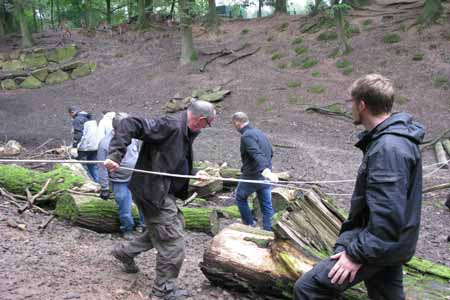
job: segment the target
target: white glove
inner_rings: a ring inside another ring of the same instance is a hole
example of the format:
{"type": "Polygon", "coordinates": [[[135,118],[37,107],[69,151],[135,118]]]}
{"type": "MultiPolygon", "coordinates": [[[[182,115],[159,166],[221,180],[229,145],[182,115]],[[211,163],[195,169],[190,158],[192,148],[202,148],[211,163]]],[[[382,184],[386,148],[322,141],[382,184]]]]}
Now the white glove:
{"type": "Polygon", "coordinates": [[[278,176],[276,174],[272,173],[270,169],[268,168],[267,168],[263,170],[262,174],[266,180],[273,182],[275,182],[275,183],[279,181],[278,176]]]}
{"type": "Polygon", "coordinates": [[[69,153],[72,158],[76,158],[78,157],[78,153],[77,148],[70,148],[69,153]]]}

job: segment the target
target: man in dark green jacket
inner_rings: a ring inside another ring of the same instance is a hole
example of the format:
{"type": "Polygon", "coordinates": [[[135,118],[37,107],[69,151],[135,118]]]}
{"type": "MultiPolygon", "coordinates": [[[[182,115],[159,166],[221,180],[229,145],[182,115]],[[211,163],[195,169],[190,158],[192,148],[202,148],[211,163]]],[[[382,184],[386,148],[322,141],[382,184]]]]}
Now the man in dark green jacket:
{"type": "Polygon", "coordinates": [[[361,281],[365,282],[370,300],[404,300],[402,265],[413,257],[419,233],[422,195],[422,164],[419,146],[425,134],[424,127],[413,120],[408,113],[391,113],[394,97],[393,83],[379,74],[370,74],[359,79],[351,86],[351,99],[347,100],[351,107],[354,124],[364,126],[366,130],[360,136],[356,145],[364,154],[357,176],[348,219],[343,224],[334,251],[334,255],[318,264],[298,280],[294,289],[294,300],[341,299],[342,292],[361,281]]]}
{"type": "MultiPolygon", "coordinates": [[[[175,202],[175,197],[186,198],[189,179],[134,172],[130,181],[129,186],[136,204],[142,212],[147,226],[147,231],[129,243],[117,245],[112,251],[112,255],[123,263],[124,271],[129,272],[139,272],[133,258],[139,254],[153,248],[157,248],[156,275],[151,296],[152,300],[161,299],[170,300],[183,299],[186,293],[176,288],[176,282],[184,257],[183,218],[175,202]]],[[[193,161],[192,143],[202,129],[209,126],[215,117],[215,110],[212,104],[205,101],[197,100],[185,111],[179,113],[158,118],[139,118],[135,117],[127,118],[121,121],[110,143],[108,159],[104,163],[105,167],[111,171],[117,170],[133,138],[143,141],[136,165],[136,169],[185,175],[191,174],[193,161]]],[[[197,176],[207,176],[204,171],[200,171],[197,176]]]]}

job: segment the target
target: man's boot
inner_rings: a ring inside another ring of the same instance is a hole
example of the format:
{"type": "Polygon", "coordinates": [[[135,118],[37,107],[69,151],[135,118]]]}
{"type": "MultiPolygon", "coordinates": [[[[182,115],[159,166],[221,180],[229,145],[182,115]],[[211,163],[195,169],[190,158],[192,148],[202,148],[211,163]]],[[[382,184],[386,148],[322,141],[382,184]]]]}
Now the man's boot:
{"type": "Polygon", "coordinates": [[[116,244],[111,252],[111,255],[122,263],[121,267],[124,272],[129,273],[135,273],[139,272],[139,269],[136,264],[133,258],[129,256],[123,251],[122,246],[121,244],[116,244]]]}
{"type": "Polygon", "coordinates": [[[161,292],[157,290],[153,289],[153,290],[150,296],[150,300],[183,300],[189,297],[190,295],[188,291],[180,289],[174,289],[169,292],[161,292]]]}
{"type": "Polygon", "coordinates": [[[448,206],[446,207],[450,209],[450,194],[448,195],[447,196],[447,200],[446,198],[445,206],[448,206]]]}

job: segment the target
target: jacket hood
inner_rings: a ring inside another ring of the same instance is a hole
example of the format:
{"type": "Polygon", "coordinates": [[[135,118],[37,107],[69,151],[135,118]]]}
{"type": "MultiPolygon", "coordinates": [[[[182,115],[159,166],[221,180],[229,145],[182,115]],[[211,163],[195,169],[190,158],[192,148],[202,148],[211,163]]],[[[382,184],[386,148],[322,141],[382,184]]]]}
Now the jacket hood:
{"type": "Polygon", "coordinates": [[[423,141],[425,134],[425,126],[413,120],[412,116],[410,114],[403,112],[394,113],[388,118],[370,131],[366,131],[362,132],[359,136],[360,139],[356,145],[359,148],[363,148],[366,144],[372,140],[376,139],[385,134],[392,134],[405,137],[409,139],[414,143],[419,144],[423,141]]]}
{"type": "Polygon", "coordinates": [[[90,120],[92,119],[92,114],[85,111],[80,111],[76,113],[75,117],[77,116],[81,116],[85,117],[90,120]]]}

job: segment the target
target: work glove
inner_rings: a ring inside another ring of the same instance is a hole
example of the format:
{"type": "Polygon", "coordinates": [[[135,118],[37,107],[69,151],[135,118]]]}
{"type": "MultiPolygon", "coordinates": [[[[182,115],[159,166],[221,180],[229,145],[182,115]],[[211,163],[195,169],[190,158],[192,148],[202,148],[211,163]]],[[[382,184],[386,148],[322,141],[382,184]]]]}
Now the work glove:
{"type": "Polygon", "coordinates": [[[70,148],[69,153],[72,158],[76,158],[78,157],[78,153],[77,148],[70,148]]]}
{"type": "Polygon", "coordinates": [[[108,200],[110,195],[110,194],[109,190],[101,190],[100,194],[99,195],[100,198],[104,200],[108,200]]]}
{"type": "Polygon", "coordinates": [[[277,175],[271,172],[272,171],[268,168],[267,168],[263,170],[262,174],[265,179],[272,182],[276,182],[275,183],[279,181],[277,175]]]}

